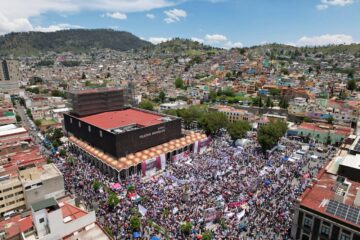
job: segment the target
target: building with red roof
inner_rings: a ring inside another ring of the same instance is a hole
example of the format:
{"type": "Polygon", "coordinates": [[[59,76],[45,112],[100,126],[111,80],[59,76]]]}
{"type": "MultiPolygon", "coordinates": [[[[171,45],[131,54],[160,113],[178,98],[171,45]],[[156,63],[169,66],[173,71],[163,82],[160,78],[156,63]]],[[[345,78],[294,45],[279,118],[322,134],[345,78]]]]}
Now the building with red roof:
{"type": "Polygon", "coordinates": [[[329,239],[356,240],[360,240],[360,180],[355,176],[360,176],[360,155],[351,155],[343,151],[339,151],[338,155],[323,168],[302,195],[298,198],[298,202],[295,208],[295,215],[291,233],[293,240],[304,239],[329,239]]]}

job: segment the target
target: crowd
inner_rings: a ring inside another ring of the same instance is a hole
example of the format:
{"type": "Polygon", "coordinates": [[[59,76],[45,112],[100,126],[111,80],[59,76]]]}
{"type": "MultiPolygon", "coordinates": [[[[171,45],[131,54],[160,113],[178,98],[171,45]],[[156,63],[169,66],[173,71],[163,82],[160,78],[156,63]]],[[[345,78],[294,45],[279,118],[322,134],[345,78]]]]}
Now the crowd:
{"type": "Polygon", "coordinates": [[[86,206],[90,208],[95,208],[97,216],[101,224],[112,232],[115,239],[133,239],[133,232],[131,228],[130,219],[138,210],[138,205],[147,210],[145,216],[141,220],[141,234],[143,239],[149,239],[154,236],[164,240],[165,236],[170,239],[196,239],[205,232],[211,232],[214,239],[290,239],[290,231],[293,214],[293,205],[297,197],[304,191],[310,180],[320,168],[322,164],[317,162],[311,163],[312,159],[307,153],[302,154],[296,161],[289,161],[289,156],[301,148],[301,143],[284,138],[279,143],[284,146],[283,150],[274,151],[266,156],[262,153],[254,136],[249,144],[241,147],[230,146],[228,139],[219,137],[212,140],[206,151],[202,154],[192,155],[187,159],[168,165],[166,171],[161,174],[146,181],[138,177],[134,177],[125,181],[120,182],[122,188],[113,191],[119,196],[123,196],[119,204],[113,208],[108,207],[108,193],[106,189],[119,180],[110,178],[88,162],[80,155],[73,155],[78,159],[74,162],[61,161],[56,163],[64,174],[66,190],[70,193],[81,198],[86,206]],[[127,186],[132,185],[136,193],[141,197],[141,201],[135,202],[126,197],[127,186]],[[190,233],[186,236],[181,230],[181,225],[186,222],[190,222],[192,226],[190,233]],[[103,183],[104,187],[97,190],[93,187],[94,178],[103,183]],[[154,227],[154,222],[161,227],[154,227]]]}

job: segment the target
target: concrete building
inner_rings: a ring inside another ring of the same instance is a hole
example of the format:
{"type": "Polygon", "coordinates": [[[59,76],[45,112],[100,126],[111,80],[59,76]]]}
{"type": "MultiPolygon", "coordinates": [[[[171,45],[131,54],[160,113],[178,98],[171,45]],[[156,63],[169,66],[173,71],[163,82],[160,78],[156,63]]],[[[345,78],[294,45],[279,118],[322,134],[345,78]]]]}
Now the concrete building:
{"type": "Polygon", "coordinates": [[[11,211],[21,209],[29,208],[32,204],[50,197],[58,198],[65,195],[63,175],[61,173],[54,164],[49,164],[39,167],[32,167],[19,171],[17,176],[8,175],[0,177],[0,217],[6,216],[11,211]]]}
{"type": "Polygon", "coordinates": [[[26,169],[18,172],[24,189],[24,195],[27,209],[31,205],[46,198],[53,197],[56,199],[65,195],[63,174],[59,170],[54,164],[49,164],[41,166],[26,169]]]}
{"type": "Polygon", "coordinates": [[[19,69],[19,62],[16,60],[0,60],[0,89],[5,92],[10,93],[14,93],[19,91],[20,74],[19,69]]]}
{"type": "Polygon", "coordinates": [[[49,198],[32,205],[30,211],[19,214],[0,222],[0,239],[23,240],[57,240],[61,239],[72,240],[88,239],[105,240],[112,239],[98,224],[96,221],[95,212],[88,212],[74,205],[74,199],[67,197],[57,201],[53,198],[49,198]]]}
{"type": "Polygon", "coordinates": [[[184,101],[177,101],[169,103],[164,103],[160,105],[160,111],[163,111],[173,109],[173,110],[187,108],[188,106],[188,104],[184,101]]]}
{"type": "Polygon", "coordinates": [[[295,212],[293,224],[291,231],[292,240],[308,240],[312,239],[317,240],[329,239],[340,240],[360,240],[360,182],[357,180],[360,175],[359,165],[360,161],[360,155],[348,155],[345,151],[340,151],[336,157],[323,169],[319,173],[317,177],[312,182],[307,190],[298,198],[298,202],[295,206],[295,212]]]}
{"type": "Polygon", "coordinates": [[[211,108],[211,110],[214,110],[225,114],[230,122],[241,121],[239,120],[249,121],[253,121],[255,120],[255,116],[251,113],[247,111],[238,109],[231,107],[222,105],[218,105],[211,108]]]}

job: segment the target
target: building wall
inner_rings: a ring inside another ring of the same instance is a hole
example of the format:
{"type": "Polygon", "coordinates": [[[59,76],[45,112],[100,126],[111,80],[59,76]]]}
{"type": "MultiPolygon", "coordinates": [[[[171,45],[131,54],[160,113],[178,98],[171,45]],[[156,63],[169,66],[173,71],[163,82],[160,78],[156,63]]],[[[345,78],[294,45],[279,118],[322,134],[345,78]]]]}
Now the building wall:
{"type": "Polygon", "coordinates": [[[74,115],[81,116],[89,115],[102,112],[118,110],[125,106],[125,94],[123,89],[117,89],[113,91],[103,91],[88,93],[69,93],[68,95],[71,100],[72,108],[72,112],[74,115]]]}
{"type": "Polygon", "coordinates": [[[26,207],[30,207],[31,205],[35,203],[51,197],[53,197],[56,199],[61,197],[65,195],[64,184],[64,180],[62,175],[58,175],[58,176],[42,181],[34,182],[30,183],[32,184],[24,183],[24,195],[26,203],[26,207]],[[30,190],[26,188],[30,186],[30,190]],[[39,186],[36,185],[39,184],[43,184],[39,186]]]}
{"type": "Polygon", "coordinates": [[[333,240],[360,240],[360,228],[351,225],[329,217],[325,215],[316,214],[308,209],[304,209],[301,207],[296,209],[294,222],[293,223],[291,234],[294,240],[326,240],[324,239],[333,240]]]}
{"type": "Polygon", "coordinates": [[[321,143],[327,143],[327,142],[330,136],[330,138],[331,144],[340,143],[345,137],[345,136],[337,134],[331,131],[314,131],[312,130],[299,128],[298,130],[298,134],[301,136],[309,136],[321,143]]]}
{"type": "Polygon", "coordinates": [[[129,153],[132,153],[152,147],[182,136],[181,131],[181,119],[177,119],[172,121],[163,123],[148,127],[141,128],[136,130],[116,135],[107,131],[86,123],[78,119],[64,113],[64,119],[65,129],[76,137],[85,141],[91,145],[104,151],[116,157],[122,157],[129,153]]]}
{"type": "Polygon", "coordinates": [[[16,178],[12,178],[14,179],[5,180],[0,182],[0,216],[3,216],[3,214],[9,211],[16,209],[23,208],[25,205],[23,190],[20,180],[16,178]]]}

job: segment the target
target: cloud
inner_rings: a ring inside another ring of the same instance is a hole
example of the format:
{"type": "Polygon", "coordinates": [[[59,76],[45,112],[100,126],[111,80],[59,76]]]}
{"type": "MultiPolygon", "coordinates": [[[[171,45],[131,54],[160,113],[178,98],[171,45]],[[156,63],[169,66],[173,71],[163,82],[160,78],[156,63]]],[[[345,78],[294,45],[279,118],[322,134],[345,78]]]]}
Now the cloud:
{"type": "Polygon", "coordinates": [[[321,0],[320,3],[315,7],[319,10],[325,10],[329,8],[329,6],[340,6],[342,7],[353,4],[354,2],[354,0],[321,0]]]}
{"type": "Polygon", "coordinates": [[[317,46],[333,44],[348,44],[355,43],[355,42],[352,36],[343,34],[324,34],[326,35],[314,36],[310,37],[304,36],[299,39],[296,44],[298,46],[317,46]]]}
{"type": "Polygon", "coordinates": [[[315,7],[319,10],[324,10],[328,8],[328,5],[324,4],[320,4],[315,7]]]}
{"type": "Polygon", "coordinates": [[[55,32],[55,31],[71,29],[78,28],[82,28],[81,26],[77,25],[73,25],[65,23],[61,23],[61,24],[50,25],[47,27],[45,27],[37,26],[32,29],[32,31],[49,32],[55,32]]]}
{"type": "Polygon", "coordinates": [[[120,20],[125,20],[127,19],[127,15],[123,13],[118,12],[115,12],[111,13],[106,13],[105,16],[115,19],[120,20]]]}
{"type": "Polygon", "coordinates": [[[151,37],[147,40],[150,42],[154,44],[157,44],[171,40],[170,38],[158,37],[151,37]]]}
{"type": "Polygon", "coordinates": [[[244,45],[240,42],[233,42],[229,41],[225,43],[224,46],[225,49],[238,48],[242,48],[243,46],[244,45]]]}
{"type": "Polygon", "coordinates": [[[164,11],[165,15],[167,16],[164,20],[165,22],[169,24],[171,23],[178,22],[187,17],[187,12],[181,9],[173,9],[171,10],[164,11]]]}
{"type": "Polygon", "coordinates": [[[147,15],[146,13],[146,17],[150,19],[155,19],[156,16],[153,14],[148,13],[147,15]]]}
{"type": "Polygon", "coordinates": [[[204,43],[204,40],[200,38],[194,37],[192,37],[191,40],[194,41],[201,43],[204,43]]]}
{"type": "Polygon", "coordinates": [[[47,12],[55,12],[59,14],[64,14],[77,12],[85,10],[92,10],[108,12],[120,12],[124,13],[148,11],[152,10],[176,5],[179,0],[104,0],[106,1],[98,0],[78,0],[74,1],[66,0],[36,0],[32,1],[28,0],[0,0],[0,34],[2,34],[14,31],[31,31],[34,27],[28,18],[39,16],[47,12]]]}
{"type": "Polygon", "coordinates": [[[227,37],[223,35],[219,34],[215,34],[211,35],[210,34],[206,34],[205,38],[206,40],[207,41],[211,43],[216,43],[223,42],[227,40],[227,37]]]}

